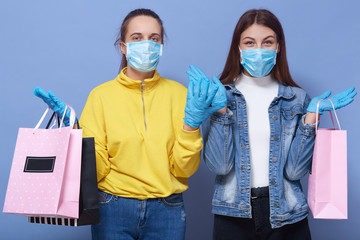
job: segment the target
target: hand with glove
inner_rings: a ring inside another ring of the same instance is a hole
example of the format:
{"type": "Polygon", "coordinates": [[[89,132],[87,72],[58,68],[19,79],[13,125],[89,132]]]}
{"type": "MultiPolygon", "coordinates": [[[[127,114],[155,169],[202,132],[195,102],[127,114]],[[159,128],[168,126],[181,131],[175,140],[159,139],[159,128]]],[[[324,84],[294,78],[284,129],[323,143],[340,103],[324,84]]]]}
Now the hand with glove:
{"type": "Polygon", "coordinates": [[[226,91],[225,93],[225,97],[218,93],[219,87],[218,85],[210,81],[201,70],[193,66],[191,66],[192,71],[187,71],[190,82],[188,87],[187,102],[185,109],[185,116],[184,120],[186,124],[194,128],[199,127],[204,120],[205,120],[213,113],[224,107],[226,104],[226,91]]]}
{"type": "Polygon", "coordinates": [[[351,103],[354,99],[354,96],[358,93],[354,91],[355,89],[356,88],[352,87],[337,94],[336,94],[328,99],[327,98],[331,95],[331,91],[327,91],[321,95],[312,99],[307,109],[308,112],[311,112],[316,113],[317,105],[318,101],[322,99],[324,100],[320,102],[319,107],[318,113],[321,115],[324,111],[329,111],[333,110],[332,104],[329,100],[330,98],[336,110],[346,106],[351,103]]]}
{"type": "Polygon", "coordinates": [[[216,76],[213,76],[212,80],[214,81],[212,82],[210,81],[200,68],[190,65],[190,69],[192,69],[186,71],[189,79],[198,80],[203,79],[208,81],[211,83],[215,84],[219,88],[211,104],[212,107],[216,108],[221,109],[225,107],[227,102],[226,91],[226,90],[224,86],[216,76]]]}
{"type": "MultiPolygon", "coordinates": [[[[56,96],[53,92],[49,91],[47,92],[43,89],[39,87],[36,87],[34,91],[35,96],[36,96],[42,99],[61,119],[63,115],[66,107],[66,104],[56,96]]],[[[65,126],[69,126],[70,124],[70,116],[71,110],[69,109],[68,108],[64,117],[64,122],[65,126]]]]}
{"type": "Polygon", "coordinates": [[[331,91],[327,91],[319,96],[313,98],[308,106],[307,110],[308,112],[305,119],[305,123],[308,124],[314,124],[316,120],[316,114],[317,104],[320,100],[324,100],[319,103],[319,108],[318,112],[320,115],[325,111],[329,111],[333,110],[332,103],[328,100],[330,99],[331,100],[333,104],[335,109],[339,109],[346,106],[351,103],[354,99],[354,96],[358,93],[354,91],[355,89],[356,88],[352,87],[339,93],[335,95],[328,99],[328,98],[331,94],[331,91]]]}

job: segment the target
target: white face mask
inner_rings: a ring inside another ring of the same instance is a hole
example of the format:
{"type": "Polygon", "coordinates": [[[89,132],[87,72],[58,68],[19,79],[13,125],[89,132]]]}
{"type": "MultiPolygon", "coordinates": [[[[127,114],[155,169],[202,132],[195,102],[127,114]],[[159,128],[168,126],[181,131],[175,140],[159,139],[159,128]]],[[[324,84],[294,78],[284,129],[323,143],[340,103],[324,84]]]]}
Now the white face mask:
{"type": "Polygon", "coordinates": [[[127,44],[123,43],[127,46],[126,60],[127,59],[129,65],[134,69],[140,72],[150,72],[156,69],[159,62],[159,60],[162,55],[162,51],[163,45],[149,40],[144,41],[127,43],[127,44]]]}

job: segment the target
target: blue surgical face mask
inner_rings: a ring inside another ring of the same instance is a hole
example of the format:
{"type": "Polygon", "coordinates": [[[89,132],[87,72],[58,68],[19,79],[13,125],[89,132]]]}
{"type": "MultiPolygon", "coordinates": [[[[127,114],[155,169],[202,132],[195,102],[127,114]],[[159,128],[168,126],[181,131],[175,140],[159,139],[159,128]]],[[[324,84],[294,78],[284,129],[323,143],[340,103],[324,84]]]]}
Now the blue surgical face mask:
{"type": "Polygon", "coordinates": [[[126,58],[129,65],[134,69],[140,72],[150,72],[156,69],[159,62],[160,56],[161,58],[163,45],[156,43],[152,41],[146,40],[147,41],[133,42],[125,44],[127,48],[126,58]]]}
{"type": "Polygon", "coordinates": [[[278,49],[274,50],[265,49],[257,48],[259,49],[241,50],[240,48],[241,58],[241,63],[248,73],[254,77],[263,77],[269,74],[270,72],[273,68],[276,62],[277,50],[278,49]]]}

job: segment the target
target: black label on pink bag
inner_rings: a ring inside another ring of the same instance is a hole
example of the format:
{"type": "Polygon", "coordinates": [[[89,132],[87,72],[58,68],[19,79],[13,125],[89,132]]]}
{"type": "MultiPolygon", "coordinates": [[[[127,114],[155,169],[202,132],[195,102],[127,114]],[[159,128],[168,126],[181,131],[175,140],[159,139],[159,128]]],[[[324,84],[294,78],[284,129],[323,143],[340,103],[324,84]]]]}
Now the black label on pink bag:
{"type": "Polygon", "coordinates": [[[27,156],[26,159],[25,167],[24,168],[24,172],[44,173],[46,173],[53,172],[55,163],[56,156],[44,157],[37,157],[27,156]]]}

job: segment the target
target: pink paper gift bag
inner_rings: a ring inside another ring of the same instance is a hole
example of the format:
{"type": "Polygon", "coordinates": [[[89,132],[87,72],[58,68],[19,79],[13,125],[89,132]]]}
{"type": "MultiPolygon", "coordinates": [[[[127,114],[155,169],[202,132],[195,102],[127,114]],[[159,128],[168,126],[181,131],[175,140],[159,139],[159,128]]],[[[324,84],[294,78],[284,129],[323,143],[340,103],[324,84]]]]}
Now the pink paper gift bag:
{"type": "MultiPolygon", "coordinates": [[[[336,113],[334,108],[334,114],[340,129],[336,129],[332,114],[331,118],[335,129],[316,129],[316,137],[314,149],[311,174],[309,175],[308,190],[308,203],[314,218],[325,219],[347,219],[348,216],[347,211],[347,131],[341,129],[336,113]]],[[[316,127],[318,120],[316,117],[316,127]]]]}
{"type": "Polygon", "coordinates": [[[80,175],[81,167],[82,129],[73,129],[75,114],[74,110],[69,106],[71,110],[70,123],[70,127],[60,127],[56,129],[38,129],[49,110],[49,107],[45,112],[35,128],[20,128],[18,135],[10,174],[3,212],[8,213],[26,215],[57,216],[74,218],[78,218],[79,208],[80,175]]]}

